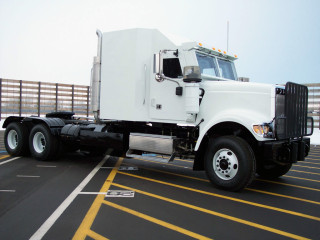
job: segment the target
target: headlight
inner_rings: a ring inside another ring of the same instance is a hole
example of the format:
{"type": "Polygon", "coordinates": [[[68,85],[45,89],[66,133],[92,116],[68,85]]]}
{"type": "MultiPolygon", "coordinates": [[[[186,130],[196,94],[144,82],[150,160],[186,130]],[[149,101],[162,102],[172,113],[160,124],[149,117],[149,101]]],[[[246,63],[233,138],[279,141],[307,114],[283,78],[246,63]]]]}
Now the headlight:
{"type": "Polygon", "coordinates": [[[272,126],[273,125],[266,123],[262,123],[264,124],[253,125],[253,131],[258,135],[262,137],[268,138],[272,138],[273,137],[272,126]]]}

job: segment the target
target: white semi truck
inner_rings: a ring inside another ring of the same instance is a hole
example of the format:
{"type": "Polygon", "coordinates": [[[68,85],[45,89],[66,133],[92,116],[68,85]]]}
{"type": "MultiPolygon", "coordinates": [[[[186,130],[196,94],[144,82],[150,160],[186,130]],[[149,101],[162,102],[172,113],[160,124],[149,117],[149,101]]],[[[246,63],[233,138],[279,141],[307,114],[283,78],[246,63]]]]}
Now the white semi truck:
{"type": "Polygon", "coordinates": [[[97,30],[98,40],[98,52],[92,68],[91,91],[92,109],[95,121],[80,121],[70,112],[56,112],[47,114],[46,117],[8,117],[4,123],[5,133],[5,145],[8,153],[15,156],[30,154],[40,160],[48,160],[56,157],[58,153],[68,148],[102,152],[112,148],[129,157],[145,158],[161,162],[173,161],[177,157],[186,157],[194,159],[194,170],[205,170],[210,181],[217,187],[233,191],[241,190],[251,182],[256,173],[262,177],[273,178],[286,174],[294,163],[304,160],[310,149],[310,139],[305,137],[312,134],[313,119],[307,117],[308,87],[289,82],[284,86],[243,82],[238,81],[234,61],[237,57],[191,42],[176,45],[158,30],[150,29],[132,29],[103,33],[97,30]]]}

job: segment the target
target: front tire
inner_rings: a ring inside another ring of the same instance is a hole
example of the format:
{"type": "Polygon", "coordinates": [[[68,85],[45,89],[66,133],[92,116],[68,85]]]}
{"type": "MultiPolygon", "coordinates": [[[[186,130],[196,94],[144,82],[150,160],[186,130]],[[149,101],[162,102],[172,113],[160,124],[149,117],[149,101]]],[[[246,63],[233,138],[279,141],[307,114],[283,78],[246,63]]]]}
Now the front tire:
{"type": "Polygon", "coordinates": [[[59,150],[59,142],[56,136],[52,135],[51,131],[46,126],[42,124],[37,125],[32,128],[29,138],[29,144],[31,155],[35,158],[42,161],[45,161],[53,159],[58,154],[59,150]]]}
{"type": "Polygon", "coordinates": [[[234,136],[223,136],[221,137],[209,139],[208,148],[205,155],[205,169],[208,177],[212,184],[219,188],[232,191],[237,191],[241,190],[251,183],[254,177],[256,165],[255,164],[255,157],[253,152],[251,148],[248,143],[244,140],[238,137],[234,136]]]}
{"type": "Polygon", "coordinates": [[[19,122],[11,122],[7,127],[5,131],[4,140],[6,150],[10,155],[15,156],[24,156],[28,155],[29,151],[28,146],[28,129],[26,126],[19,122]]]}

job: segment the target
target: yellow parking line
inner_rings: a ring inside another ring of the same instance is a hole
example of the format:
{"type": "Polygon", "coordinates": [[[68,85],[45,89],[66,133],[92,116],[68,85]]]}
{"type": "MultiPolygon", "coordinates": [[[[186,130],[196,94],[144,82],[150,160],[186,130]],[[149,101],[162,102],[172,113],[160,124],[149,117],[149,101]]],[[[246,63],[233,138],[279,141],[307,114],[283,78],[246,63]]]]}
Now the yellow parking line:
{"type": "Polygon", "coordinates": [[[91,230],[89,230],[87,235],[91,238],[97,240],[108,240],[110,239],[106,238],[103,236],[91,230]]]}
{"type": "Polygon", "coordinates": [[[181,159],[174,159],[174,161],[179,161],[191,163],[194,163],[194,161],[181,159]]]}
{"type": "Polygon", "coordinates": [[[194,238],[196,239],[200,239],[207,240],[212,239],[198,234],[177,226],[161,220],[155,218],[150,216],[125,207],[111,202],[109,201],[104,200],[103,203],[107,205],[115,208],[119,210],[123,211],[151,222],[157,224],[175,231],[194,238]]]}
{"type": "MultiPolygon", "coordinates": [[[[104,199],[105,195],[98,194],[87,213],[81,224],[75,234],[73,238],[73,240],[80,240],[80,239],[84,240],[89,233],[92,224],[101,206],[102,202],[104,199]]],[[[102,187],[99,192],[107,192],[110,187],[111,184],[115,177],[118,172],[118,168],[121,164],[123,160],[123,158],[119,158],[115,166],[112,170],[102,187]]]]}
{"type": "Polygon", "coordinates": [[[307,160],[311,160],[316,161],[320,161],[320,159],[318,158],[312,158],[317,156],[312,156],[311,154],[309,158],[309,156],[304,159],[307,160]]]}
{"type": "Polygon", "coordinates": [[[320,165],[320,163],[317,163],[305,161],[303,162],[299,162],[302,164],[311,164],[320,165]]]}
{"type": "Polygon", "coordinates": [[[265,182],[276,184],[287,186],[298,188],[309,190],[314,191],[320,191],[320,189],[318,189],[307,187],[297,185],[284,183],[275,181],[268,180],[262,179],[256,179],[254,180],[265,182]]]}
{"type": "Polygon", "coordinates": [[[8,155],[3,155],[5,156],[1,156],[0,159],[0,160],[6,158],[10,156],[8,155]]]}
{"type": "Polygon", "coordinates": [[[289,237],[295,239],[306,239],[306,238],[293,234],[269,227],[256,223],[242,219],[225,214],[214,211],[200,207],[186,203],[154,194],[137,189],[129,187],[114,183],[111,184],[113,185],[122,188],[134,191],[138,193],[146,195],[155,198],[172,203],[178,205],[195,210],[226,219],[232,221],[247,225],[253,227],[267,231],[287,237],[289,237]]]}
{"type": "Polygon", "coordinates": [[[320,169],[320,168],[307,166],[297,165],[296,164],[292,166],[296,167],[300,167],[314,169],[320,169]]]}
{"type": "MultiPolygon", "coordinates": [[[[249,188],[245,188],[245,190],[257,192],[264,194],[276,196],[295,200],[306,202],[320,205],[320,202],[318,202],[306,199],[294,197],[292,196],[279,194],[271,192],[255,189],[249,188]]],[[[146,170],[158,172],[171,175],[177,176],[190,179],[206,182],[210,182],[210,181],[206,179],[189,176],[175,173],[159,170],[147,168],[141,168],[146,170]]]]}
{"type": "Polygon", "coordinates": [[[291,178],[303,180],[308,181],[316,182],[320,182],[319,180],[310,179],[298,177],[291,176],[285,175],[282,176],[284,177],[291,178]]]}
{"type": "MultiPolygon", "coordinates": [[[[195,162],[193,160],[189,160],[177,158],[174,158],[174,161],[180,161],[192,163],[195,162]]],[[[166,157],[160,156],[166,159],[167,159],[170,157],[166,157]]]]}
{"type": "Polygon", "coordinates": [[[320,218],[318,217],[313,216],[293,211],[279,208],[266,205],[248,201],[235,198],[231,197],[204,191],[179,185],[154,179],[149,178],[136,175],[122,172],[118,173],[121,174],[141,179],[166,185],[178,188],[203,194],[216,197],[233,201],[238,202],[249,205],[262,208],[280,212],[305,218],[311,219],[313,220],[320,221],[320,218]]]}
{"type": "Polygon", "coordinates": [[[320,173],[309,172],[296,170],[290,170],[290,171],[304,173],[309,174],[320,175],[320,173]]]}
{"type": "Polygon", "coordinates": [[[134,158],[132,159],[141,161],[150,162],[163,165],[167,165],[176,167],[188,169],[192,169],[191,167],[187,167],[173,164],[165,163],[158,162],[150,160],[147,160],[138,158],[134,158]]]}
{"type": "Polygon", "coordinates": [[[305,202],[315,204],[320,205],[320,202],[318,202],[306,199],[296,197],[285,195],[280,194],[271,192],[268,192],[261,190],[249,188],[246,188],[246,190],[252,191],[265,194],[281,197],[291,199],[305,202]]]}

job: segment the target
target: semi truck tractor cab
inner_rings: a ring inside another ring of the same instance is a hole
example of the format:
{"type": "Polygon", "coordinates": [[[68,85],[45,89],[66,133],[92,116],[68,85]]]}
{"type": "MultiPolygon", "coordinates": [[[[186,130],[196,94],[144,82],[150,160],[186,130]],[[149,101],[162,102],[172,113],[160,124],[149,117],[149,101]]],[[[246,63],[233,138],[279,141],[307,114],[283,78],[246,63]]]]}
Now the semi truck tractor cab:
{"type": "Polygon", "coordinates": [[[178,45],[156,29],[131,29],[104,33],[98,31],[98,52],[92,67],[91,90],[92,111],[95,117],[94,122],[76,120],[71,113],[52,113],[44,117],[9,117],[4,124],[6,130],[5,139],[7,150],[12,155],[26,154],[28,148],[33,156],[44,161],[54,157],[57,143],[88,149],[98,149],[118,148],[130,158],[143,158],[160,162],[174,161],[175,157],[185,157],[194,159],[194,170],[205,170],[212,184],[220,188],[233,191],[241,190],[249,184],[257,174],[265,178],[275,178],[286,174],[294,163],[304,160],[310,149],[310,139],[306,137],[312,134],[314,119],[307,117],[308,91],[306,86],[290,82],[283,86],[238,81],[236,70],[234,63],[237,57],[213,48],[209,48],[194,42],[189,42],[178,45]],[[29,138],[29,143],[24,140],[29,138]]]}

